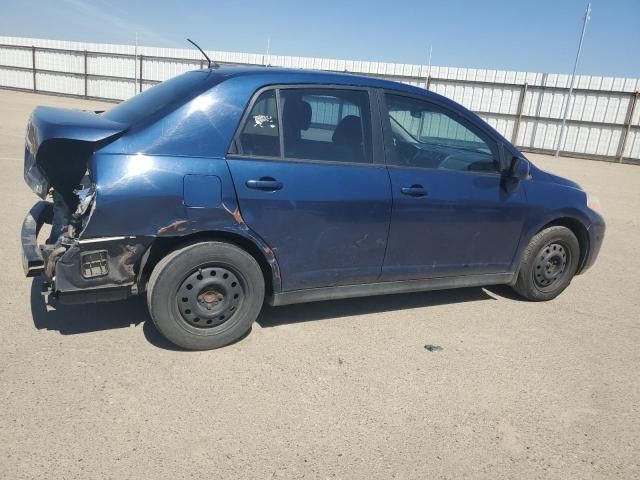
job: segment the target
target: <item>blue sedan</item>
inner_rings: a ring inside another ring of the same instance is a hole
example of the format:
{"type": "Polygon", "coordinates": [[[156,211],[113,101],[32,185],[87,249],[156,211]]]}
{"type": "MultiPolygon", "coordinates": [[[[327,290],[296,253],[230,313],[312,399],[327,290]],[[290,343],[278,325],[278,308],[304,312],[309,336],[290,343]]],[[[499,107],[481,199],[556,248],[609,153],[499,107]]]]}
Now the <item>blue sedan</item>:
{"type": "Polygon", "coordinates": [[[44,275],[50,302],[78,303],[120,299],[146,292],[150,314],[159,331],[175,344],[188,349],[211,349],[234,342],[248,331],[266,301],[273,305],[423,290],[506,284],[527,300],[552,300],[595,262],[606,228],[596,199],[568,180],[537,169],[507,140],[476,115],[451,100],[419,88],[373,78],[333,73],[272,68],[224,67],[187,72],[147,90],[103,113],[40,107],[33,112],[27,128],[24,171],[26,182],[41,199],[26,216],[22,230],[23,262],[26,276],[44,275]],[[51,224],[51,234],[40,244],[37,234],[44,223],[51,224]]]}

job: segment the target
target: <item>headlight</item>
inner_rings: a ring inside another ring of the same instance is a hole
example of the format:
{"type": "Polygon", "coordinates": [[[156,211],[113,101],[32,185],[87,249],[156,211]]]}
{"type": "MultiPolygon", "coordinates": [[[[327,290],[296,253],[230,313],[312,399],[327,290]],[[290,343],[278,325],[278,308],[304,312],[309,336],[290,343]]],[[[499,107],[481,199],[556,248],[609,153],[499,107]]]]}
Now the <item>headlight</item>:
{"type": "Polygon", "coordinates": [[[600,201],[598,197],[592,194],[587,193],[587,207],[599,213],[602,213],[602,207],[600,201]]]}

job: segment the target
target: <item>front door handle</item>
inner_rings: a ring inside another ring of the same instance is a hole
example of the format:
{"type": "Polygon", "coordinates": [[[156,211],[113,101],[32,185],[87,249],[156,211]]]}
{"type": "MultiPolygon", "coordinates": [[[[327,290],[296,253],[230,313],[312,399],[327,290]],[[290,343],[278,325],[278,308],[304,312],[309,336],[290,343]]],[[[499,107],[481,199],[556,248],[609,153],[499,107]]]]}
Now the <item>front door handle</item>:
{"type": "Polygon", "coordinates": [[[423,197],[428,195],[427,191],[425,190],[423,186],[418,184],[415,184],[409,187],[402,187],[401,189],[401,193],[405,195],[416,197],[423,197]]]}
{"type": "Polygon", "coordinates": [[[246,181],[246,187],[254,189],[268,191],[274,191],[279,190],[283,188],[282,182],[278,181],[271,177],[263,177],[258,180],[253,180],[253,179],[246,181]]]}

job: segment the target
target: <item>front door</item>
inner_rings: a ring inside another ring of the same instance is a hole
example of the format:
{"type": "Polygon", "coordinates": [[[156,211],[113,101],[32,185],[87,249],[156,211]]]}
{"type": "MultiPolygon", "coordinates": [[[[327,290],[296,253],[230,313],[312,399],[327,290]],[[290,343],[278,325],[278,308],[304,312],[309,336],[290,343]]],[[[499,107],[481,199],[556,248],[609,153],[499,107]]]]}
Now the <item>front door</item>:
{"type": "Polygon", "coordinates": [[[262,91],[250,106],[235,141],[236,152],[227,158],[236,189],[242,216],[249,227],[273,249],[280,268],[283,291],[344,284],[354,284],[374,281],[379,277],[384,255],[391,212],[391,194],[388,175],[379,149],[374,149],[371,132],[371,109],[368,91],[362,89],[281,87],[262,91]]]}
{"type": "Polygon", "coordinates": [[[436,277],[503,273],[509,271],[519,242],[526,213],[526,202],[522,187],[511,193],[502,188],[498,144],[463,113],[413,97],[386,94],[383,101],[387,142],[387,162],[392,186],[393,208],[386,255],[381,280],[400,280],[436,277]]]}

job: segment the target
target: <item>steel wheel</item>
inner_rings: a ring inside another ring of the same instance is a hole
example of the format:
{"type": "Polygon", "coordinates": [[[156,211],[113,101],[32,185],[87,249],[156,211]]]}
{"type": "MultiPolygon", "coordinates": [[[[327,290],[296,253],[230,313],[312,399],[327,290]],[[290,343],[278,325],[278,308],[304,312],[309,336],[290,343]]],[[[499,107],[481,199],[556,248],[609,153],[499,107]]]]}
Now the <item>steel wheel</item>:
{"type": "Polygon", "coordinates": [[[232,318],[239,308],[245,296],[245,290],[238,276],[228,268],[220,266],[208,266],[199,268],[187,276],[178,288],[177,299],[178,308],[183,320],[193,327],[204,329],[217,327],[232,318]]]}
{"type": "Polygon", "coordinates": [[[217,348],[238,340],[250,330],[262,307],[265,293],[263,272],[254,257],[244,250],[234,245],[218,241],[204,241],[185,245],[172,251],[160,260],[151,273],[147,286],[147,299],[150,315],[159,332],[176,345],[188,349],[203,350],[217,348]]]}
{"type": "Polygon", "coordinates": [[[542,248],[536,258],[533,270],[534,281],[536,285],[540,290],[544,291],[553,289],[557,284],[562,282],[567,272],[567,265],[571,263],[571,250],[559,242],[555,242],[549,244],[542,248]]]}
{"type": "Polygon", "coordinates": [[[516,281],[513,287],[516,292],[525,298],[532,301],[548,301],[556,297],[568,287],[577,269],[580,256],[580,245],[576,236],[569,228],[558,225],[554,225],[538,232],[528,243],[523,253],[516,281]]]}

